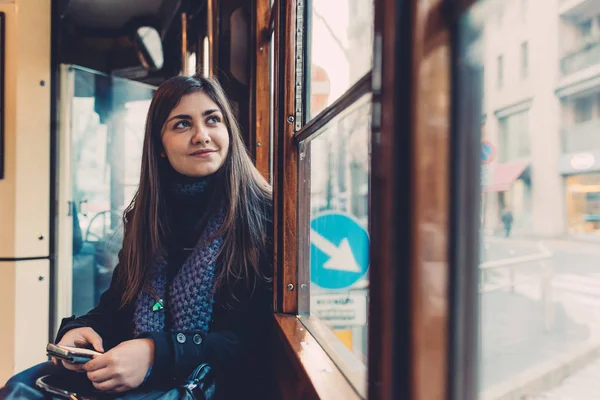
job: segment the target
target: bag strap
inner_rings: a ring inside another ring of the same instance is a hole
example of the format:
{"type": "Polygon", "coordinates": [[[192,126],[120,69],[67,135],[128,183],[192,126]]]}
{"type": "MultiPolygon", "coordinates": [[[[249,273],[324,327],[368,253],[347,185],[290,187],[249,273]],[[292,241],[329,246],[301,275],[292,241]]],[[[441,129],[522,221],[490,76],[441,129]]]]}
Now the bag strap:
{"type": "Polygon", "coordinates": [[[182,386],[186,391],[199,400],[210,400],[214,398],[215,389],[216,389],[214,373],[211,366],[208,364],[204,363],[195,368],[195,369],[189,377],[187,382],[182,386]],[[199,394],[203,397],[198,398],[199,394]]]}

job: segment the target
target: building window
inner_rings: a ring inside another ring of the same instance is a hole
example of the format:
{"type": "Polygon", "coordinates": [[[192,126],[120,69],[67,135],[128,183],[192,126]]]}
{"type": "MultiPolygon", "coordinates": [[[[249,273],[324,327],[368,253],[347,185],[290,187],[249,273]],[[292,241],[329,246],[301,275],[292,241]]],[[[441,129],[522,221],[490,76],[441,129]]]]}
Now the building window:
{"type": "Polygon", "coordinates": [[[521,44],[521,79],[526,79],[528,75],[528,42],[526,41],[521,44]]]}
{"type": "Polygon", "coordinates": [[[593,116],[593,106],[594,106],[593,102],[594,98],[592,97],[586,97],[580,98],[575,100],[574,106],[575,110],[575,123],[582,123],[591,120],[593,116]]]}
{"type": "Polygon", "coordinates": [[[502,88],[504,84],[503,80],[504,76],[503,72],[503,57],[504,56],[500,55],[497,58],[497,83],[498,89],[502,89],[502,88]]]}
{"type": "Polygon", "coordinates": [[[530,157],[531,155],[531,147],[529,129],[528,111],[524,111],[499,119],[500,142],[499,155],[500,162],[509,162],[530,157]]]}
{"type": "Polygon", "coordinates": [[[584,21],[583,21],[578,24],[578,29],[581,36],[584,39],[592,36],[592,27],[593,29],[592,19],[588,19],[584,21]]]}

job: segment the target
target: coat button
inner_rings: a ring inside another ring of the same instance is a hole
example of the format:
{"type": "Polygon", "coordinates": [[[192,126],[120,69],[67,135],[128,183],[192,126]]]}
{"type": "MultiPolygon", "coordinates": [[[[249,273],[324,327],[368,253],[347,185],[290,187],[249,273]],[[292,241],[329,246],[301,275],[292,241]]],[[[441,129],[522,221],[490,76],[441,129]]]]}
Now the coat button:
{"type": "Polygon", "coordinates": [[[196,345],[200,345],[202,342],[202,338],[199,334],[195,334],[193,337],[193,341],[196,345]]]}
{"type": "Polygon", "coordinates": [[[182,333],[178,333],[176,337],[177,341],[182,344],[186,342],[186,336],[182,333]]]}

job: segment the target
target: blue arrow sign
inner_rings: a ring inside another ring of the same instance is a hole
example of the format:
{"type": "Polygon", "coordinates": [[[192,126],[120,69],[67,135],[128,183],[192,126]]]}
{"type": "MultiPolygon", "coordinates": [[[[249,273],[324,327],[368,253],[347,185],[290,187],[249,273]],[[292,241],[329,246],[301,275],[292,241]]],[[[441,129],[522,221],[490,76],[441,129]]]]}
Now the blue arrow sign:
{"type": "Polygon", "coordinates": [[[495,146],[491,143],[487,141],[483,141],[481,144],[481,162],[484,164],[488,164],[494,161],[496,153],[496,151],[495,146]]]}
{"type": "Polygon", "coordinates": [[[310,237],[311,244],[310,249],[310,265],[311,281],[322,288],[329,289],[342,289],[353,285],[366,274],[369,264],[369,238],[367,232],[354,217],[344,213],[334,212],[325,212],[312,219],[310,237]]]}

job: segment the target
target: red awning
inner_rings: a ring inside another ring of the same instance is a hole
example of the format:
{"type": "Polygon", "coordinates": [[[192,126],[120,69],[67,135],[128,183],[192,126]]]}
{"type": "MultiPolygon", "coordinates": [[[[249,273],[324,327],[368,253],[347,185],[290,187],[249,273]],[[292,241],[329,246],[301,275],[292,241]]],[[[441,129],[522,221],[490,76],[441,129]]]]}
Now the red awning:
{"type": "Polygon", "coordinates": [[[509,190],[512,185],[523,173],[529,165],[530,161],[524,161],[520,162],[516,162],[497,164],[491,168],[493,168],[492,178],[490,184],[485,186],[484,191],[487,192],[501,192],[509,190]]]}

